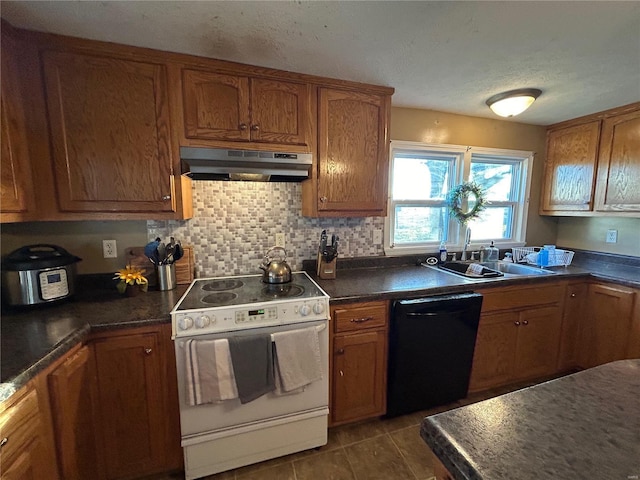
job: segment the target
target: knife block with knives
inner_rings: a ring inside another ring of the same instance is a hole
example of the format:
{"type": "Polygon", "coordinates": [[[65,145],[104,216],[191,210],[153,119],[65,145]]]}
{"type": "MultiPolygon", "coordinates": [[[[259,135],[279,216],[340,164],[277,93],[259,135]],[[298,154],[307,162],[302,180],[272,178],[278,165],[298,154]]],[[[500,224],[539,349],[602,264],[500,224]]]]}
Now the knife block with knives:
{"type": "Polygon", "coordinates": [[[336,273],[338,250],[338,244],[339,238],[334,235],[331,236],[331,241],[329,244],[327,237],[326,230],[323,230],[321,236],[317,259],[317,274],[320,279],[336,279],[336,273]]]}

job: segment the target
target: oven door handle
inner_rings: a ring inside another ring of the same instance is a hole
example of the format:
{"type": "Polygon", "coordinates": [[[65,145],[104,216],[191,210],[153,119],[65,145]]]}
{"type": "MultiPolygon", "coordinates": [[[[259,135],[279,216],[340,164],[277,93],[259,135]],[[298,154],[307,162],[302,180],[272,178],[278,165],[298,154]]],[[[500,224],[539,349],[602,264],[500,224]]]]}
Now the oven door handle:
{"type": "MultiPolygon", "coordinates": [[[[320,333],[321,332],[327,328],[327,323],[322,323],[324,324],[318,325],[315,328],[318,333],[320,333]]],[[[195,337],[190,337],[189,339],[185,338],[181,339],[183,340],[177,343],[178,346],[183,349],[185,344],[187,340],[192,339],[195,337]]],[[[271,338],[272,342],[274,341],[274,337],[271,333],[271,338]]],[[[298,329],[293,329],[296,330],[298,329]]]]}

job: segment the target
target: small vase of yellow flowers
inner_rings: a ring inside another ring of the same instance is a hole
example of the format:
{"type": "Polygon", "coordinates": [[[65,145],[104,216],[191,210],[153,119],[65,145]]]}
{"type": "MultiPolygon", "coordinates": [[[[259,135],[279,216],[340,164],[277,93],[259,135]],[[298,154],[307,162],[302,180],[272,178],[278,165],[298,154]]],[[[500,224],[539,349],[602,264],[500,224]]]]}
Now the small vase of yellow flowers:
{"type": "Polygon", "coordinates": [[[141,270],[127,264],[126,268],[116,271],[114,279],[118,279],[121,280],[117,283],[116,287],[119,293],[129,296],[135,296],[141,291],[146,292],[148,288],[148,281],[143,275],[141,270]]]}

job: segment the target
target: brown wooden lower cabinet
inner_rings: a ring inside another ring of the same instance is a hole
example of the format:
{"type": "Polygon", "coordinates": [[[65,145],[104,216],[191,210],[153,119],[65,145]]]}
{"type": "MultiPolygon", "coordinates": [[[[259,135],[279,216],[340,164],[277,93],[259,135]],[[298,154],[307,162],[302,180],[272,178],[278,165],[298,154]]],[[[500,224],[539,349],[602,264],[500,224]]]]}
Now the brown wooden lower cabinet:
{"type": "Polygon", "coordinates": [[[584,368],[588,368],[612,361],[628,358],[628,350],[630,338],[634,338],[632,334],[632,326],[637,324],[637,319],[634,320],[634,302],[638,301],[636,291],[630,288],[618,285],[597,283],[589,285],[587,308],[581,331],[581,344],[580,365],[584,368]]]}
{"type": "Polygon", "coordinates": [[[469,391],[479,391],[517,381],[535,378],[555,373],[562,326],[563,302],[565,285],[561,283],[535,287],[507,287],[484,292],[483,307],[476,342],[469,391]]]}
{"type": "Polygon", "coordinates": [[[95,357],[98,401],[97,406],[100,434],[100,451],[104,459],[107,479],[127,479],[180,468],[182,457],[179,429],[177,391],[171,380],[176,377],[174,355],[170,345],[170,325],[130,330],[118,330],[106,335],[97,336],[91,342],[95,357]]]}
{"type": "Polygon", "coordinates": [[[557,366],[558,371],[566,371],[579,366],[580,360],[580,332],[581,326],[584,322],[587,305],[588,295],[588,284],[584,281],[579,282],[572,282],[567,285],[565,296],[560,348],[557,366]]]}
{"type": "Polygon", "coordinates": [[[42,385],[42,377],[38,377],[29,383],[0,406],[0,471],[2,480],[37,480],[48,479],[54,480],[59,479],[52,431],[46,398],[46,386],[42,385]]]}
{"type": "Polygon", "coordinates": [[[330,413],[330,425],[337,425],[383,415],[386,410],[386,384],[388,321],[388,302],[365,302],[331,307],[331,348],[330,367],[331,371],[330,388],[331,392],[330,413]]]}
{"type": "Polygon", "coordinates": [[[94,407],[96,403],[95,388],[93,380],[95,374],[92,354],[89,346],[84,346],[70,355],[48,376],[48,382],[59,467],[62,477],[66,480],[103,479],[102,456],[97,453],[97,430],[94,424],[94,407]]]}

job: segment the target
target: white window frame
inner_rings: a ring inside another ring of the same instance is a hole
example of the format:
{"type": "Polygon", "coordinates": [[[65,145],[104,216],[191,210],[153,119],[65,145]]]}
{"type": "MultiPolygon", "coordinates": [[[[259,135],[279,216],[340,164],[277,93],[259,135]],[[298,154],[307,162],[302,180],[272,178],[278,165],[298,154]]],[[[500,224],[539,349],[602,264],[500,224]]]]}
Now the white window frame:
{"type": "MultiPolygon", "coordinates": [[[[395,224],[395,205],[429,204],[426,202],[415,202],[400,200],[392,200],[394,151],[399,150],[409,152],[432,152],[438,154],[454,155],[458,157],[457,163],[455,167],[455,180],[449,187],[455,186],[469,178],[472,156],[490,157],[492,163],[500,163],[500,157],[504,158],[505,163],[518,162],[520,166],[518,176],[511,181],[518,182],[517,198],[513,201],[499,202],[491,202],[492,206],[513,205],[512,234],[511,239],[493,239],[495,245],[502,249],[526,245],[526,230],[530,200],[530,191],[534,152],[528,151],[479,147],[442,144],[430,144],[424,143],[392,140],[390,144],[389,159],[388,215],[385,219],[384,249],[386,255],[416,255],[438,251],[440,240],[408,245],[393,245],[391,241],[392,235],[392,228],[395,224]]],[[[456,221],[451,219],[449,225],[447,247],[449,251],[462,251],[466,231],[466,227],[459,225],[456,221]]],[[[481,246],[487,246],[491,239],[474,241],[472,232],[469,250],[479,250],[481,246]]]]}

